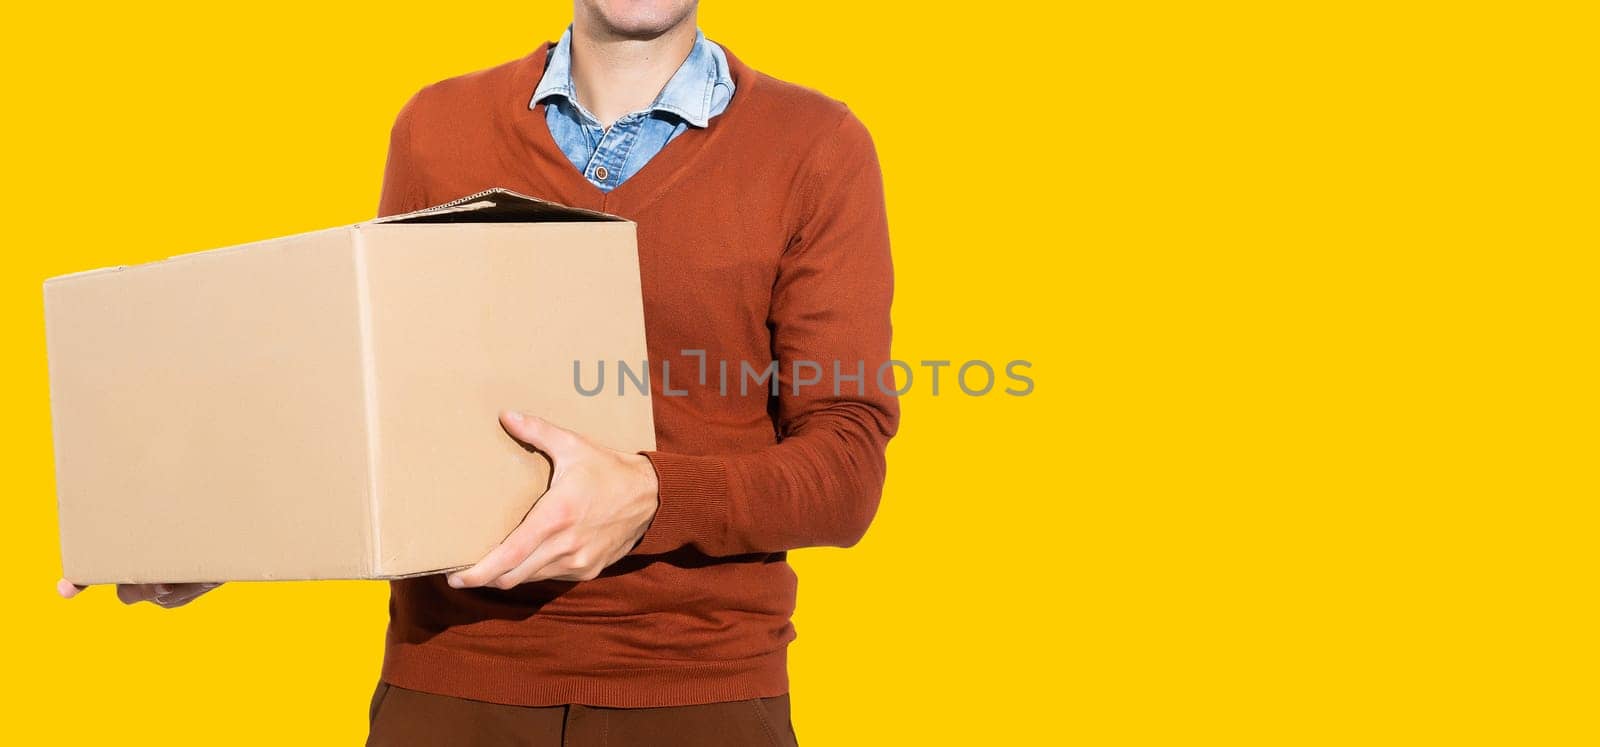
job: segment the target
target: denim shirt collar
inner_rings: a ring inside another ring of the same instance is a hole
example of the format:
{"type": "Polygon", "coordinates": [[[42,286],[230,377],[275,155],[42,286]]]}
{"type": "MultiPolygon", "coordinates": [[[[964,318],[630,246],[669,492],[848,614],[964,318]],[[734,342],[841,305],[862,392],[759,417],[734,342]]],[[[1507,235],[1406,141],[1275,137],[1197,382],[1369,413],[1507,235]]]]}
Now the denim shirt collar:
{"type": "MultiPolygon", "coordinates": [[[[712,115],[713,96],[719,86],[731,93],[734,87],[725,58],[715,46],[707,40],[702,32],[697,29],[695,42],[687,58],[651,104],[648,111],[669,113],[698,128],[706,128],[712,115]]],[[[549,97],[562,96],[589,119],[597,119],[579,106],[571,73],[571,29],[570,25],[549,53],[546,69],[529,104],[530,110],[549,97]]]]}

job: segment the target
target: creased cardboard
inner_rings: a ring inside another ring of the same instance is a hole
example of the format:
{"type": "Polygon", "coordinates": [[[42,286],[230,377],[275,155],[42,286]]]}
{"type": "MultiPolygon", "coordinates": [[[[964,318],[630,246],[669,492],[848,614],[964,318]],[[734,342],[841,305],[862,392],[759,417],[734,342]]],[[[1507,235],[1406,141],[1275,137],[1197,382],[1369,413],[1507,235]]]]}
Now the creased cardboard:
{"type": "Polygon", "coordinates": [[[327,230],[50,279],[44,287],[63,565],[68,580],[85,583],[399,577],[470,565],[513,530],[549,482],[549,463],[504,434],[496,414],[507,408],[538,414],[614,448],[632,451],[654,448],[650,397],[633,389],[584,397],[574,384],[574,362],[646,361],[634,223],[492,189],[436,208],[327,230]]]}

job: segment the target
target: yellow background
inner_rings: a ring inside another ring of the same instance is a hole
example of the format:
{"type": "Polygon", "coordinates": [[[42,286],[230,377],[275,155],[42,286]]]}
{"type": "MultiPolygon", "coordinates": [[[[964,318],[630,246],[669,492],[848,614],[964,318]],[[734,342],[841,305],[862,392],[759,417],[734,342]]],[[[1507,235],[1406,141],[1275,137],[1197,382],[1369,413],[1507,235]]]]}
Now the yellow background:
{"type": "MultiPolygon", "coordinates": [[[[805,745],[952,744],[1447,744],[1597,744],[1595,281],[1595,24],[1572,3],[712,3],[701,26],[754,67],[846,100],[875,133],[886,177],[897,269],[896,352],[901,359],[1031,359],[1038,390],[1030,397],[929,395],[924,380],[908,398],[880,518],[859,548],[796,552],[802,587],[792,665],[797,730],[805,745]]],[[[6,501],[0,551],[11,580],[4,604],[0,741],[15,743],[357,744],[380,655],[386,589],[379,583],[236,584],[179,611],[121,607],[104,588],[69,602],[54,598],[57,558],[40,290],[44,277],[357,221],[374,213],[389,123],[407,96],[426,83],[518,57],[563,29],[566,3],[294,3],[13,4],[3,23],[4,264],[0,276],[6,501]]]]}

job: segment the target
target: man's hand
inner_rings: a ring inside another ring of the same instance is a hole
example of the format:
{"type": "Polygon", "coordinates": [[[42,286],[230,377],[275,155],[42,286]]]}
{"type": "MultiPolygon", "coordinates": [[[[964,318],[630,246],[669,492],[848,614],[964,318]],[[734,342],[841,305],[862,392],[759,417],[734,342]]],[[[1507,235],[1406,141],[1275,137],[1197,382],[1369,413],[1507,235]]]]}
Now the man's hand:
{"type": "MultiPolygon", "coordinates": [[[[185,605],[207,592],[221,585],[220,583],[175,583],[171,584],[117,584],[117,593],[119,599],[126,604],[148,601],[164,608],[173,608],[185,605]]],[[[87,587],[76,585],[64,579],[58,580],[57,591],[62,597],[69,599],[74,597],[87,587]]]]}
{"type": "Polygon", "coordinates": [[[654,468],[646,457],[613,450],[594,444],[580,435],[531,416],[506,411],[500,418],[503,427],[514,437],[548,455],[554,464],[550,487],[511,535],[472,568],[448,575],[448,584],[454,588],[490,587],[509,589],[523,583],[543,580],[590,581],[636,546],[654,517],[658,504],[658,484],[654,468]]]}

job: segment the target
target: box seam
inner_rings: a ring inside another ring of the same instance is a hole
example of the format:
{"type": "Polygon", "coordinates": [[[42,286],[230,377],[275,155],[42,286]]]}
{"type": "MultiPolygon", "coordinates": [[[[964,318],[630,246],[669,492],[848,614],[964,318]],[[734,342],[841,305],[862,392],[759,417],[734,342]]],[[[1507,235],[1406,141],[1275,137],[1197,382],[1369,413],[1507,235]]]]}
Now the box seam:
{"type": "Polygon", "coordinates": [[[367,478],[366,495],[368,555],[366,560],[366,576],[378,576],[382,565],[382,536],[379,500],[380,476],[379,466],[378,403],[373,331],[373,318],[365,236],[360,226],[351,226],[353,258],[357,297],[358,330],[361,365],[365,449],[367,478]]]}

